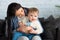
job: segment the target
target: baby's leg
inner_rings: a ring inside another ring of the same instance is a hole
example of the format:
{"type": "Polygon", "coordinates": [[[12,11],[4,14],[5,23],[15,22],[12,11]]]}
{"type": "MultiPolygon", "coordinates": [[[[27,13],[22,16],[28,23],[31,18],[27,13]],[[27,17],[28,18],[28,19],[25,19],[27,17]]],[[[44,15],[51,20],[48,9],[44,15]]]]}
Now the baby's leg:
{"type": "Polygon", "coordinates": [[[29,40],[29,38],[25,36],[22,36],[17,39],[18,40],[29,40]]]}
{"type": "Polygon", "coordinates": [[[42,40],[40,36],[35,36],[31,39],[34,40],[42,40]]]}

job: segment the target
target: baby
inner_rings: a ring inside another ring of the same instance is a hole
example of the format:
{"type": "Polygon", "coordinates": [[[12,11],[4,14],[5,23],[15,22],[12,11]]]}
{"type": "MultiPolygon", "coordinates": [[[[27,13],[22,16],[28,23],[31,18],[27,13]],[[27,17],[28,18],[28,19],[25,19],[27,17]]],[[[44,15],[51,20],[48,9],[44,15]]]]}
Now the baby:
{"type": "Polygon", "coordinates": [[[39,21],[38,20],[38,14],[39,12],[37,8],[29,8],[29,12],[27,17],[23,18],[24,19],[20,21],[20,26],[23,24],[25,27],[24,31],[25,29],[25,32],[35,34],[39,34],[43,32],[43,29],[39,21]],[[24,22],[24,20],[25,20],[25,21],[24,22]]]}

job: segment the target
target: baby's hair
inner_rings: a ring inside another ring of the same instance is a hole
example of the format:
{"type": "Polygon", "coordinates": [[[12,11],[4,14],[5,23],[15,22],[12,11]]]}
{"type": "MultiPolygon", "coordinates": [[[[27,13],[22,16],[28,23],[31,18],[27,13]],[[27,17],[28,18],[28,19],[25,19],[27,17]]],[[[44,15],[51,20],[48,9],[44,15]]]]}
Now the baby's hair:
{"type": "Polygon", "coordinates": [[[29,8],[29,13],[27,14],[37,12],[39,13],[39,10],[37,8],[33,7],[31,8],[29,8]]]}

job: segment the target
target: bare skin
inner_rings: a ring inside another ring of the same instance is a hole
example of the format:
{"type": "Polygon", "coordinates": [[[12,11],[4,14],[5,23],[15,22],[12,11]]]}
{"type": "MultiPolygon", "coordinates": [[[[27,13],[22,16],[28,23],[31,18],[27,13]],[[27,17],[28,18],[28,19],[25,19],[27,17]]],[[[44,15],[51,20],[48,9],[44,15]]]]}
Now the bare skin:
{"type": "Polygon", "coordinates": [[[31,26],[29,27],[25,26],[22,22],[19,23],[20,27],[16,30],[19,31],[29,34],[29,33],[36,34],[37,34],[37,31],[32,28],[31,26]]]}

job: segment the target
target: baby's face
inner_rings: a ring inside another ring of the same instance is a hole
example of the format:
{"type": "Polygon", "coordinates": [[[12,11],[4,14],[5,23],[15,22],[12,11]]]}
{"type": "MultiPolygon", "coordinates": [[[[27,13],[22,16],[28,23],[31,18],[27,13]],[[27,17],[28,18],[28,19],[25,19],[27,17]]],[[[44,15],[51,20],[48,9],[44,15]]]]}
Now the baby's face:
{"type": "Polygon", "coordinates": [[[34,21],[37,20],[38,16],[38,12],[33,12],[35,13],[30,13],[29,12],[28,17],[30,21],[34,21]]]}
{"type": "Polygon", "coordinates": [[[17,10],[16,9],[16,14],[15,15],[21,18],[21,17],[25,16],[24,10],[25,9],[21,8],[17,10]]]}

